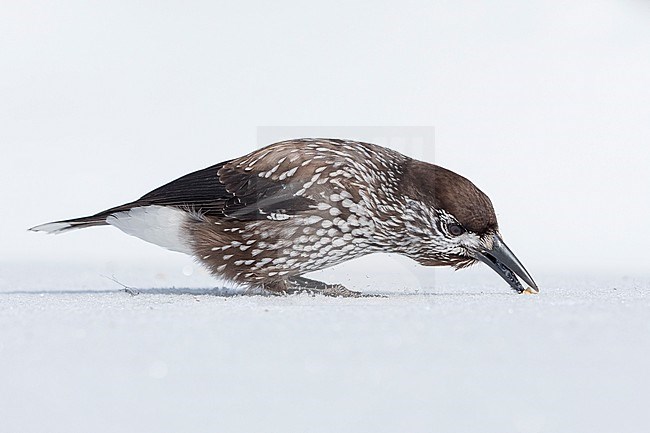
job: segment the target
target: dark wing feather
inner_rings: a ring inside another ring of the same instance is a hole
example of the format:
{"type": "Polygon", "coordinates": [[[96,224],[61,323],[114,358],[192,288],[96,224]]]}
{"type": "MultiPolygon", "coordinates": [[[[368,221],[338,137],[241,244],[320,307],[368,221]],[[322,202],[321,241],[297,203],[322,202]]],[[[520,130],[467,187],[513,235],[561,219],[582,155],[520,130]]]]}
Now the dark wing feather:
{"type": "Polygon", "coordinates": [[[284,182],[259,176],[256,172],[241,170],[228,161],[191,173],[166,184],[148,193],[135,202],[129,204],[128,207],[152,205],[171,206],[193,210],[203,215],[241,220],[253,220],[266,219],[270,213],[285,213],[291,215],[307,210],[315,203],[310,199],[293,195],[301,186],[288,181],[284,182]]]}
{"type": "Polygon", "coordinates": [[[225,216],[235,218],[239,220],[253,220],[266,219],[269,214],[276,213],[283,213],[289,215],[294,215],[309,209],[315,203],[311,199],[294,195],[303,185],[289,181],[281,181],[259,176],[257,172],[245,171],[235,166],[229,164],[219,169],[219,177],[231,196],[226,202],[224,209],[225,216]]]}
{"type": "Polygon", "coordinates": [[[151,205],[172,206],[199,211],[204,214],[223,216],[224,204],[232,195],[227,192],[226,187],[219,179],[218,171],[226,163],[222,163],[188,174],[166,184],[146,194],[132,204],[139,205],[151,205]]]}

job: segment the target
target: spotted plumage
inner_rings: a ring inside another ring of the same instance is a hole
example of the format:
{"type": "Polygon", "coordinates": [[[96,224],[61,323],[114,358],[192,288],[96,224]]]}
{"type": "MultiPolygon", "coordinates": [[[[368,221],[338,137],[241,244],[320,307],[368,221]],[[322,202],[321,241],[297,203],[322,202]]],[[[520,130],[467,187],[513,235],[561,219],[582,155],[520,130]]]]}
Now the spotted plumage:
{"type": "Polygon", "coordinates": [[[136,201],[104,211],[92,216],[46,224],[32,230],[57,233],[89,226],[111,224],[130,234],[173,250],[192,254],[216,275],[242,285],[263,288],[280,294],[306,290],[336,295],[357,295],[339,285],[331,286],[301,277],[306,273],[325,268],[374,252],[393,252],[405,255],[425,265],[467,266],[478,260],[484,261],[502,275],[516,291],[524,290],[516,278],[507,277],[505,269],[516,274],[536,290],[534,282],[501,240],[494,211],[489,198],[465,178],[443,168],[413,159],[381,146],[349,140],[327,139],[299,139],[276,143],[239,158],[221,163],[184,176],[152,191],[136,201]]]}

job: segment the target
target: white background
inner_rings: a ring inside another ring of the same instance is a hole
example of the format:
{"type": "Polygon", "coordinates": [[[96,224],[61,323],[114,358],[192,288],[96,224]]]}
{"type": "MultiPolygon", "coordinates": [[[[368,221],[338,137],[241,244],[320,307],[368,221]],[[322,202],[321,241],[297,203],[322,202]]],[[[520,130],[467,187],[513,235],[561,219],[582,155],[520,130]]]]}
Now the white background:
{"type": "Polygon", "coordinates": [[[579,1],[208,2],[188,1],[35,2],[0,1],[0,432],[392,432],[645,433],[650,431],[650,323],[650,275],[647,269],[650,211],[650,2],[629,0],[579,1]],[[251,151],[269,137],[337,130],[364,140],[389,125],[413,126],[412,135],[435,128],[435,148],[411,146],[394,136],[377,141],[454,170],[471,179],[493,199],[505,239],[542,287],[539,296],[515,295],[486,265],[455,273],[437,272],[391,256],[371,256],[317,276],[387,298],[344,299],[307,296],[233,296],[186,257],[132,238],[109,226],[54,236],[26,232],[28,226],[88,214],[131,200],[180,175],[251,151]],[[132,298],[112,278],[142,291],[132,298]]]}
{"type": "Polygon", "coordinates": [[[105,228],[52,237],[26,232],[27,227],[48,221],[85,215],[131,200],[180,175],[247,152],[257,147],[258,125],[422,125],[435,127],[435,150],[427,158],[468,177],[492,198],[505,239],[531,272],[577,272],[646,273],[650,212],[650,5],[647,1],[617,1],[379,2],[63,2],[2,1],[0,17],[0,180],[2,212],[0,260],[165,260],[174,254],[105,228]]]}

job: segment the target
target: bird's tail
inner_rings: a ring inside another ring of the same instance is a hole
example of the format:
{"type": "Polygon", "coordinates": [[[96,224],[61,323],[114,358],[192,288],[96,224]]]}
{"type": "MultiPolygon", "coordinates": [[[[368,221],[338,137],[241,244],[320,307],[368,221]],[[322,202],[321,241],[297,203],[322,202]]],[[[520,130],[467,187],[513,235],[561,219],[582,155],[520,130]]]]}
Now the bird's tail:
{"type": "Polygon", "coordinates": [[[103,225],[107,225],[107,215],[96,215],[72,219],[47,223],[30,228],[29,231],[40,232],[44,232],[50,234],[58,234],[78,229],[95,226],[103,225]]]}

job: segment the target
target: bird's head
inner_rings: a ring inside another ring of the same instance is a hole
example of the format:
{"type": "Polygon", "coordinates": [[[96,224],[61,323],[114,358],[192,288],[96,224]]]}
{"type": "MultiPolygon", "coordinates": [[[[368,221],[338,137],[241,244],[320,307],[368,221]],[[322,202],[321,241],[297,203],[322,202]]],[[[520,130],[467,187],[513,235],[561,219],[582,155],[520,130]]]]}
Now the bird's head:
{"type": "Polygon", "coordinates": [[[469,180],[447,169],[420,161],[411,160],[406,164],[402,184],[402,192],[406,199],[406,208],[404,216],[409,237],[413,242],[407,254],[422,264],[428,266],[453,266],[460,269],[480,261],[485,263],[498,273],[516,292],[525,291],[518,278],[528,284],[533,291],[538,292],[538,287],[524,267],[503,241],[500,235],[496,216],[490,199],[469,180]]]}

